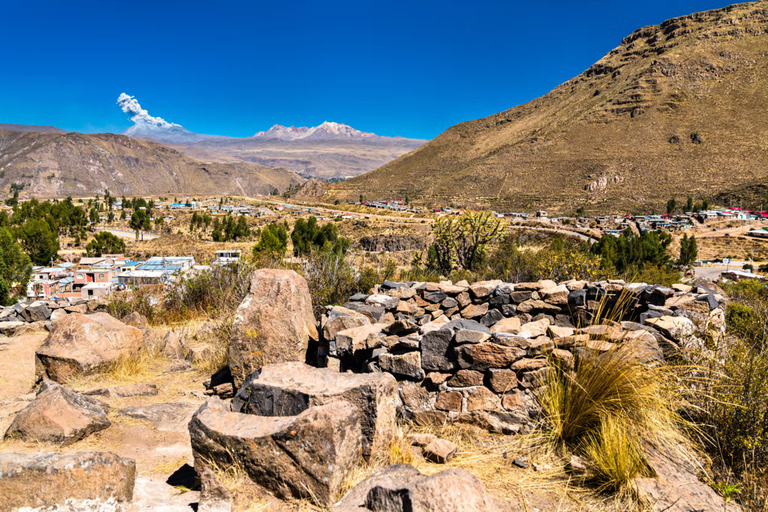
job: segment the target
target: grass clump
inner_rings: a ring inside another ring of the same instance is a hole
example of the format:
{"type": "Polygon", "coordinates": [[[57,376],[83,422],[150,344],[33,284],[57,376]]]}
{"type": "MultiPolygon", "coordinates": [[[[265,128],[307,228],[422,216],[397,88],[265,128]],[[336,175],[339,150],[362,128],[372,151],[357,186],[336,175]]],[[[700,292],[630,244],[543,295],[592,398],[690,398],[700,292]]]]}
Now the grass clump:
{"type": "Polygon", "coordinates": [[[645,454],[644,449],[645,444],[662,447],[675,453],[687,454],[687,443],[682,431],[682,420],[676,412],[677,406],[670,384],[672,375],[664,365],[650,365],[642,363],[649,360],[647,351],[635,345],[621,345],[605,352],[584,350],[574,372],[554,365],[538,397],[543,413],[547,439],[560,450],[569,451],[584,457],[590,468],[590,476],[602,490],[630,496],[632,479],[642,476],[654,476],[645,454]]]}

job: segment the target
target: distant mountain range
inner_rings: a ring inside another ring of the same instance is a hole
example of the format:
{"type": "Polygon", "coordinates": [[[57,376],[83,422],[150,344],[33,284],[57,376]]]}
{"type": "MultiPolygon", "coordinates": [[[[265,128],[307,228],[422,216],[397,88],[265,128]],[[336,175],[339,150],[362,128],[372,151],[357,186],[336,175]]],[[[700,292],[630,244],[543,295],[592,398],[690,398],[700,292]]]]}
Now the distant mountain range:
{"type": "Polygon", "coordinates": [[[544,208],[571,214],[581,206],[592,212],[662,211],[671,196],[683,201],[688,194],[703,199],[745,196],[750,190],[765,197],[768,189],[768,20],[768,1],[759,1],[681,17],[636,30],[592,67],[538,99],[492,116],[456,125],[416,150],[362,176],[332,186],[329,198],[357,198],[361,192],[368,198],[420,198],[436,205],[479,206],[528,211],[544,208]]]}
{"type": "Polygon", "coordinates": [[[7,130],[25,132],[48,133],[61,133],[59,134],[67,133],[66,131],[52,126],[21,125],[17,124],[6,124],[0,123],[0,130],[7,130]]]}
{"type": "Polygon", "coordinates": [[[375,134],[363,132],[344,124],[326,121],[315,127],[290,127],[275,125],[266,131],[261,131],[250,137],[238,138],[194,133],[179,125],[151,115],[143,109],[135,98],[124,93],[118,99],[118,105],[129,115],[135,124],[123,134],[133,137],[159,142],[199,159],[212,162],[247,162],[272,167],[284,167],[308,177],[327,179],[353,177],[372,170],[424,144],[427,140],[379,136],[375,134]]]}
{"type": "Polygon", "coordinates": [[[355,129],[345,124],[325,121],[321,125],[314,127],[287,127],[280,125],[275,125],[265,132],[257,132],[254,136],[255,138],[266,139],[288,140],[292,141],[301,140],[318,140],[341,139],[367,139],[380,138],[376,134],[363,132],[355,129]]]}

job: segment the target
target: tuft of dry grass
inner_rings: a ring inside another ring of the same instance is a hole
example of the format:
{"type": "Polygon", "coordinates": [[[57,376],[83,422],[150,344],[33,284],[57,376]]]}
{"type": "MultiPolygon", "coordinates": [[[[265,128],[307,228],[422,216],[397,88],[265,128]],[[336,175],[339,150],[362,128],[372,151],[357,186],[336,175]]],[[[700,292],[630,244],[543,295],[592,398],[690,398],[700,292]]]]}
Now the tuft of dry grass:
{"type": "MultiPolygon", "coordinates": [[[[652,477],[656,475],[647,462],[638,436],[628,429],[632,422],[614,415],[606,415],[596,428],[587,434],[583,446],[583,452],[594,466],[595,479],[598,484],[598,492],[608,491],[621,495],[629,492],[628,483],[637,476],[652,477]]],[[[632,497],[630,492],[627,497],[632,497]]]]}
{"type": "Polygon", "coordinates": [[[626,495],[632,481],[635,477],[648,474],[649,466],[642,448],[646,442],[663,447],[690,460],[692,452],[691,445],[683,433],[684,422],[676,412],[678,404],[673,385],[674,376],[666,365],[654,366],[642,363],[647,359],[647,352],[636,345],[621,345],[606,352],[584,351],[574,372],[557,369],[551,373],[538,398],[545,420],[545,431],[551,444],[560,449],[570,450],[586,457],[600,489],[626,495]]]}

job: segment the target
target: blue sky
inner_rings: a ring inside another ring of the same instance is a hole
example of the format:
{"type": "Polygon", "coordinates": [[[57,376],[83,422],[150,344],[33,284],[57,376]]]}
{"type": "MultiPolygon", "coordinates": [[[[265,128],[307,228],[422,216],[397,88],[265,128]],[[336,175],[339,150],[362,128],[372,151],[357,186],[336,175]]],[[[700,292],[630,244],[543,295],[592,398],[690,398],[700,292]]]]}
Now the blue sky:
{"type": "Polygon", "coordinates": [[[3,0],[2,57],[0,61],[0,123],[43,124],[80,132],[123,131],[132,124],[115,103],[120,92],[132,94],[149,113],[199,133],[246,136],[274,125],[316,125],[326,120],[347,123],[356,128],[384,135],[432,138],[453,124],[496,113],[541,95],[592,65],[634,29],[673,17],[728,5],[724,1],[647,0],[643,2],[593,1],[589,2],[437,1],[228,1],[160,1],[3,0]]]}

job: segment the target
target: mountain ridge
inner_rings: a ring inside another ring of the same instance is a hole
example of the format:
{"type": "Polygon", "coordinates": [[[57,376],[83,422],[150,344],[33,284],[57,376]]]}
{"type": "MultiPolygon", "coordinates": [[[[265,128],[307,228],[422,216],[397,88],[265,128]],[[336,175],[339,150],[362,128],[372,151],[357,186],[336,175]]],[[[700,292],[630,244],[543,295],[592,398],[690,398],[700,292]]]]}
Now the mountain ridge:
{"type": "Polygon", "coordinates": [[[619,45],[587,70],[541,97],[492,116],[455,125],[421,147],[365,175],[332,186],[330,198],[356,198],[361,192],[370,198],[402,197],[469,206],[532,210],[540,207],[571,213],[579,206],[602,211],[617,211],[659,209],[670,196],[712,197],[735,183],[767,178],[768,159],[762,149],[768,141],[768,125],[764,119],[768,95],[758,84],[768,81],[768,2],[760,1],[680,17],[633,31],[619,45]]]}
{"type": "Polygon", "coordinates": [[[182,194],[201,194],[269,195],[276,188],[281,192],[304,181],[291,171],[243,163],[205,163],[159,143],[116,134],[36,133],[0,130],[0,190],[7,191],[12,183],[23,185],[22,197],[57,197],[90,195],[107,189],[114,194],[127,195],[182,194]]]}

